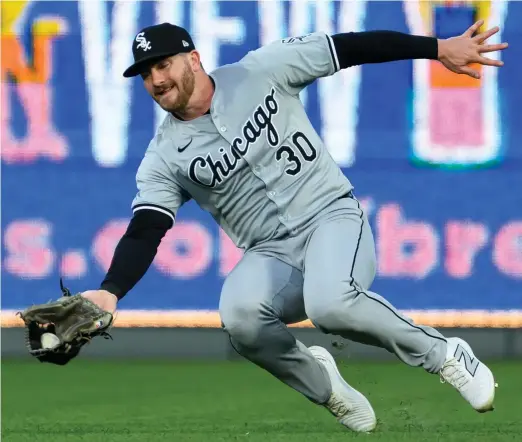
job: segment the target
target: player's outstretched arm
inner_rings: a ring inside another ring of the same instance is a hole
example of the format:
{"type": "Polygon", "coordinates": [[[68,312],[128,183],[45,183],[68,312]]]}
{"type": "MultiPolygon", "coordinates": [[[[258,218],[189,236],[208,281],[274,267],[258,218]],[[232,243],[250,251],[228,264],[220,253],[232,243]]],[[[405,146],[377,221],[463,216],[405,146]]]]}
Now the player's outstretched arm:
{"type": "Polygon", "coordinates": [[[469,75],[474,78],[480,78],[479,72],[473,69],[469,65],[474,63],[499,67],[503,65],[502,61],[486,58],[481,54],[503,50],[508,47],[508,43],[492,44],[485,44],[486,40],[498,32],[500,28],[496,27],[479,34],[474,35],[483,24],[482,20],[477,22],[461,35],[446,39],[439,39],[432,37],[412,35],[394,31],[370,31],[355,33],[342,33],[333,35],[332,38],[339,63],[341,69],[356,65],[412,59],[427,59],[438,60],[447,68],[456,73],[469,75]]]}
{"type": "Polygon", "coordinates": [[[78,356],[83,346],[97,336],[110,337],[108,332],[113,323],[117,302],[138,282],[148,269],[154,258],[161,240],[167,231],[173,224],[174,217],[169,215],[163,210],[141,208],[136,211],[126,231],[116,248],[110,268],[99,290],[89,291],[73,295],[60,281],[62,296],[53,302],[31,306],[18,313],[24,322],[26,330],[26,345],[31,355],[44,362],[60,365],[65,365],[78,356]]]}
{"type": "Polygon", "coordinates": [[[340,68],[343,69],[362,64],[383,63],[402,60],[417,59],[428,59],[437,60],[438,56],[438,42],[436,38],[432,37],[412,35],[396,31],[382,30],[374,30],[376,31],[353,32],[335,34],[331,36],[339,63],[340,68]]]}
{"type": "Polygon", "coordinates": [[[508,47],[507,43],[495,44],[486,44],[487,40],[500,30],[496,27],[475,35],[484,22],[478,21],[461,35],[446,39],[439,39],[435,37],[414,35],[395,31],[382,30],[340,33],[328,35],[323,32],[317,32],[297,37],[286,38],[264,46],[248,54],[243,61],[247,64],[253,64],[254,68],[262,70],[286,91],[296,96],[303,88],[320,78],[332,75],[342,69],[364,64],[389,62],[402,60],[425,59],[438,60],[447,68],[455,73],[468,75],[474,78],[480,78],[480,74],[469,65],[475,63],[497,67],[502,66],[502,62],[484,57],[484,53],[500,51],[508,47]]]}
{"type": "Polygon", "coordinates": [[[118,301],[126,295],[145,274],[154,259],[162,239],[173,224],[172,218],[164,213],[156,210],[143,209],[135,212],[125,233],[117,245],[111,264],[99,290],[84,291],[82,295],[107,311],[113,313],[116,309],[118,301]]]}
{"type": "Polygon", "coordinates": [[[158,137],[154,137],[149,146],[141,163],[136,175],[137,193],[131,204],[133,216],[124,235],[120,240],[116,248],[108,271],[99,289],[86,291],[81,294],[106,311],[114,312],[118,302],[135,286],[148,270],[154,259],[162,239],[173,225],[177,211],[181,205],[190,198],[172,176],[166,163],[158,152],[158,137]]]}

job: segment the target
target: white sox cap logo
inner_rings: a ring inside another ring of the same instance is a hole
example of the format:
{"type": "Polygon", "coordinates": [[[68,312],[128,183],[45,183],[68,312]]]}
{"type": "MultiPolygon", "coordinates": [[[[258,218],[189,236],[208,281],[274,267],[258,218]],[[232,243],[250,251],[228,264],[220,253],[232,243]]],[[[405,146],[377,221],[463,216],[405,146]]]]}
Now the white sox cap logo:
{"type": "Polygon", "coordinates": [[[139,32],[141,33],[137,34],[135,41],[139,43],[136,48],[140,48],[144,50],[142,51],[146,51],[150,49],[151,49],[151,44],[149,41],[148,42],[144,36],[144,32],[139,32]]]}

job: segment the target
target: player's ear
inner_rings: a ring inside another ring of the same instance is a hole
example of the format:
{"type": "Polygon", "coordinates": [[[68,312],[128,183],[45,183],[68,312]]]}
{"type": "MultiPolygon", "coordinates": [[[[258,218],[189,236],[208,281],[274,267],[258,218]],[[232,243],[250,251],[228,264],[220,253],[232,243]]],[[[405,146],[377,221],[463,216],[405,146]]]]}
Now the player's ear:
{"type": "Polygon", "coordinates": [[[193,72],[195,72],[203,70],[202,63],[201,64],[200,53],[196,50],[192,50],[188,55],[190,64],[192,68],[193,72]]]}

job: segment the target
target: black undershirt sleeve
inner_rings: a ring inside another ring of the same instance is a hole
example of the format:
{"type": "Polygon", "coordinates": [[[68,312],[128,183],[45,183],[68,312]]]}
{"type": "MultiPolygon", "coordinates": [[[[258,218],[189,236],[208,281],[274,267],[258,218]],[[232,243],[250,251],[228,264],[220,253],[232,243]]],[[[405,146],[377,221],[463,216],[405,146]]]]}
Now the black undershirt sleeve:
{"type": "Polygon", "coordinates": [[[332,35],[332,38],[341,69],[347,68],[352,66],[370,63],[379,63],[402,60],[413,59],[430,59],[434,60],[438,59],[438,43],[437,38],[431,37],[411,35],[394,31],[365,31],[367,32],[347,33],[343,33],[332,35]]]}
{"type": "Polygon", "coordinates": [[[136,211],[125,233],[116,247],[110,267],[100,288],[116,295],[118,299],[122,299],[145,274],[154,259],[162,239],[173,224],[172,217],[156,210],[144,209],[136,211]]]}

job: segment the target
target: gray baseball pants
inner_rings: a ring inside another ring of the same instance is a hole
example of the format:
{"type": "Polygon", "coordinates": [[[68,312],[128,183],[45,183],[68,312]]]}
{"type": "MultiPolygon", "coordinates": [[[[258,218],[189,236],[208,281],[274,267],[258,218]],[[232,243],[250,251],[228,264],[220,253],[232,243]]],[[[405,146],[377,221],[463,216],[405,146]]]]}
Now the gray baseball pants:
{"type": "Polygon", "coordinates": [[[358,201],[351,196],[339,200],[318,215],[296,235],[273,239],[249,249],[224,282],[219,307],[224,330],[229,334],[231,343],[237,352],[316,403],[325,403],[331,395],[331,384],[326,374],[305,345],[295,339],[287,325],[308,319],[322,332],[338,335],[351,340],[384,348],[410,366],[421,366],[430,373],[438,373],[446,357],[446,339],[433,328],[414,324],[412,320],[404,316],[382,297],[369,290],[376,273],[375,247],[371,229],[358,201]]]}

